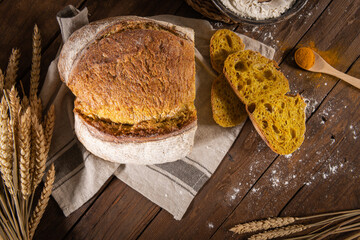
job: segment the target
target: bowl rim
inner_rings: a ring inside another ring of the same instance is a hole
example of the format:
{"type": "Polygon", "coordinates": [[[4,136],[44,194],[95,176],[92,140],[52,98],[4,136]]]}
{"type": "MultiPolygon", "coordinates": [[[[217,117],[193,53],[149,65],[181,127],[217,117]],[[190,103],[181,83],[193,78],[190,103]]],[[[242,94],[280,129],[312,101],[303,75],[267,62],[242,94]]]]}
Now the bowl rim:
{"type": "Polygon", "coordinates": [[[242,16],[237,15],[223,4],[222,0],[211,0],[216,7],[225,15],[231,19],[236,23],[244,22],[257,25],[267,24],[271,24],[286,20],[292,17],[293,16],[303,8],[308,1],[309,0],[296,0],[292,7],[291,7],[278,17],[260,20],[258,20],[250,18],[240,17],[242,16]]]}

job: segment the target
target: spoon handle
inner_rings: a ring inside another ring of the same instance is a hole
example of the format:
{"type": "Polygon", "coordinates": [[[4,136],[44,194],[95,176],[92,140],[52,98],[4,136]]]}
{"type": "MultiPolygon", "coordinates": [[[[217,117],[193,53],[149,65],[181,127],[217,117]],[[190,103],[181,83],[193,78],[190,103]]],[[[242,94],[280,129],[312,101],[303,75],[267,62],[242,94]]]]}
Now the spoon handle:
{"type": "Polygon", "coordinates": [[[332,68],[327,69],[326,73],[334,76],[350,84],[359,89],[360,89],[360,79],[356,78],[344,73],[339,71],[334,68],[330,67],[332,68]]]}

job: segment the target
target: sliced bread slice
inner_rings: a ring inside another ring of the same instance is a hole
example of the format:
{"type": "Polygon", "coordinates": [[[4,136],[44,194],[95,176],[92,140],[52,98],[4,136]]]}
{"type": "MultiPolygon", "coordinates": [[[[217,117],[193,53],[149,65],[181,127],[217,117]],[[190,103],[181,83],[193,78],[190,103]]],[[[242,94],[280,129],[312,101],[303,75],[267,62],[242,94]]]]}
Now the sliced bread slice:
{"type": "Polygon", "coordinates": [[[212,108],[213,118],[217,124],[223,127],[232,127],[237,125],[241,123],[246,119],[247,115],[244,104],[241,101],[236,95],[225,78],[223,74],[221,74],[214,80],[212,84],[211,95],[211,102],[212,108]]]}
{"type": "Polygon", "coordinates": [[[282,155],[290,154],[300,147],[303,142],[306,128],[305,125],[305,109],[306,105],[301,96],[299,95],[294,96],[286,95],[261,95],[257,100],[246,106],[246,109],[254,126],[260,135],[270,148],[275,152],[282,155]]]}
{"type": "Polygon", "coordinates": [[[245,46],[241,39],[237,34],[230,30],[226,29],[221,29],[216,31],[211,38],[210,43],[210,57],[212,66],[218,73],[222,73],[223,71],[224,62],[227,56],[238,51],[244,50],[245,46]]]}
{"type": "Polygon", "coordinates": [[[277,69],[278,67],[275,61],[269,59],[263,56],[259,53],[251,50],[243,50],[245,51],[240,51],[233,54],[229,55],[224,64],[224,68],[223,70],[226,78],[238,96],[243,102],[244,104],[248,105],[258,100],[260,95],[283,95],[290,91],[288,81],[284,75],[277,69]]]}

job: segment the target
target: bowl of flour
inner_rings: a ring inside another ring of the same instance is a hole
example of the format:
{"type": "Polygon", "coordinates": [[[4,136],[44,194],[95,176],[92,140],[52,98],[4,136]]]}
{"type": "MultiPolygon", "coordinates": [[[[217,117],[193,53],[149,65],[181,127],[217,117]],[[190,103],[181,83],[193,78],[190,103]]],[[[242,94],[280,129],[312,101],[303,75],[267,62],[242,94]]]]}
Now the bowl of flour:
{"type": "Polygon", "coordinates": [[[250,0],[212,0],[216,7],[226,15],[236,22],[246,22],[250,23],[259,24],[274,23],[279,21],[288,19],[294,15],[306,4],[307,0],[272,0],[268,1],[250,0]]]}

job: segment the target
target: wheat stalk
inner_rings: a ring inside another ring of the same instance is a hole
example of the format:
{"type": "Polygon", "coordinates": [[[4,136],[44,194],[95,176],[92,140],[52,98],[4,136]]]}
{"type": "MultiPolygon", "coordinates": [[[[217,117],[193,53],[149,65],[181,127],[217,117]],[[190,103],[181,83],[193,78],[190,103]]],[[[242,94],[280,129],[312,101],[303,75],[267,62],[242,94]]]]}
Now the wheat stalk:
{"type": "Polygon", "coordinates": [[[46,115],[43,123],[44,133],[46,143],[45,148],[46,153],[48,153],[50,148],[51,141],[55,123],[55,112],[54,105],[51,105],[46,115]]]}
{"type": "Polygon", "coordinates": [[[4,88],[4,76],[2,71],[0,68],[0,97],[2,97],[2,95],[4,88]]]}
{"type": "Polygon", "coordinates": [[[5,81],[5,89],[9,89],[16,83],[16,79],[17,75],[20,52],[18,49],[12,49],[12,53],[11,54],[6,72],[5,81]]]}
{"type": "Polygon", "coordinates": [[[54,107],[51,106],[42,124],[42,106],[41,101],[37,96],[40,72],[41,48],[40,32],[35,25],[33,39],[33,54],[31,71],[30,90],[30,94],[29,98],[25,96],[25,92],[21,82],[20,83],[24,97],[21,102],[16,89],[15,85],[17,74],[19,58],[19,50],[13,49],[6,72],[5,77],[0,69],[0,97],[2,97],[0,105],[0,168],[2,177],[0,189],[4,189],[0,194],[0,239],[32,239],[35,231],[46,208],[51,193],[55,175],[54,165],[51,166],[46,178],[46,181],[39,200],[34,209],[32,208],[36,188],[43,178],[47,156],[49,150],[54,124],[54,107]]]}
{"type": "Polygon", "coordinates": [[[28,98],[23,92],[24,96],[21,102],[21,108],[23,111],[27,111],[26,110],[30,105],[30,103],[28,98]]]}
{"type": "Polygon", "coordinates": [[[36,137],[34,142],[35,156],[35,163],[33,181],[33,192],[41,181],[44,174],[46,159],[47,159],[46,146],[46,141],[42,125],[39,122],[36,116],[33,115],[33,123],[35,130],[36,137]]]}
{"type": "Polygon", "coordinates": [[[4,95],[2,98],[0,108],[1,106],[1,120],[0,118],[1,124],[0,129],[1,133],[0,138],[0,166],[3,180],[9,191],[12,195],[14,194],[13,190],[12,179],[12,156],[13,154],[12,149],[11,138],[9,130],[8,104],[7,106],[7,104],[4,95]]]}
{"type": "Polygon", "coordinates": [[[39,83],[40,73],[41,52],[41,38],[39,30],[37,26],[37,25],[34,26],[33,41],[33,47],[32,64],[31,68],[30,87],[30,99],[31,101],[36,98],[39,83]]]}
{"type": "Polygon", "coordinates": [[[10,115],[9,128],[10,136],[9,140],[12,144],[14,162],[13,167],[13,184],[15,192],[17,191],[19,186],[18,177],[18,165],[17,156],[19,143],[18,145],[18,139],[16,138],[18,130],[18,128],[19,114],[21,109],[19,96],[15,86],[12,86],[11,91],[7,90],[7,94],[5,91],[5,97],[7,97],[8,95],[7,101],[10,111],[9,110],[10,115]]]}
{"type": "Polygon", "coordinates": [[[275,218],[269,218],[265,220],[255,221],[247,223],[237,225],[229,230],[233,232],[239,234],[254,232],[258,231],[263,230],[285,226],[295,222],[297,218],[291,217],[279,217],[275,218]]]}
{"type": "Polygon", "coordinates": [[[37,117],[39,121],[40,122],[42,118],[42,109],[43,111],[42,106],[41,99],[36,96],[32,97],[34,98],[30,98],[30,102],[31,110],[37,117]]]}
{"type": "Polygon", "coordinates": [[[45,183],[39,200],[30,220],[29,225],[29,236],[31,240],[33,236],[35,231],[37,227],[48,203],[49,199],[52,189],[55,178],[55,171],[54,164],[52,164],[49,169],[47,174],[45,183]]]}
{"type": "Polygon", "coordinates": [[[31,193],[32,192],[30,180],[30,146],[31,142],[30,137],[31,139],[30,131],[31,115],[31,111],[29,106],[26,111],[20,118],[20,124],[18,134],[19,144],[20,166],[20,179],[21,191],[24,199],[27,199],[28,197],[31,193]]]}
{"type": "Polygon", "coordinates": [[[266,231],[262,233],[256,234],[250,237],[249,240],[263,240],[272,239],[280,237],[286,236],[303,231],[304,230],[308,228],[304,225],[291,225],[293,226],[289,226],[273,229],[275,230],[266,231]]]}

